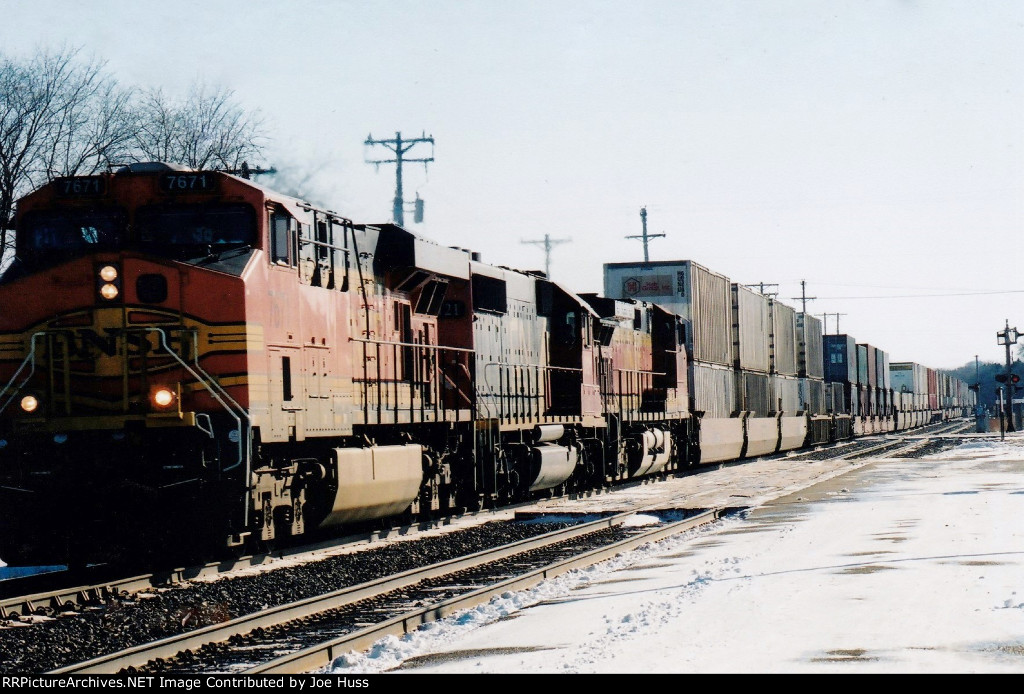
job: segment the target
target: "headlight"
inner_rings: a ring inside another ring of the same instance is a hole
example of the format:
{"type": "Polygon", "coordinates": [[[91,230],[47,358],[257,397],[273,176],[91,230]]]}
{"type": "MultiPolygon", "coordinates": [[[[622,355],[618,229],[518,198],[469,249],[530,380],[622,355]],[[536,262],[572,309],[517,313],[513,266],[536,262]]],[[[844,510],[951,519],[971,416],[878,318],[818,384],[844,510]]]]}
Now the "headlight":
{"type": "Polygon", "coordinates": [[[35,396],[31,395],[26,395],[21,399],[20,404],[23,411],[27,413],[34,413],[38,408],[39,402],[35,396]]]}
{"type": "Polygon", "coordinates": [[[175,394],[171,389],[164,387],[160,387],[153,391],[152,396],[152,403],[158,408],[163,409],[172,405],[175,400],[175,394]]]}
{"type": "Polygon", "coordinates": [[[117,279],[118,275],[118,271],[116,267],[112,265],[106,265],[99,270],[99,277],[105,282],[110,283],[117,279]]]}
{"type": "Polygon", "coordinates": [[[119,290],[116,285],[109,283],[101,285],[100,294],[105,300],[113,300],[118,296],[119,290]]]}

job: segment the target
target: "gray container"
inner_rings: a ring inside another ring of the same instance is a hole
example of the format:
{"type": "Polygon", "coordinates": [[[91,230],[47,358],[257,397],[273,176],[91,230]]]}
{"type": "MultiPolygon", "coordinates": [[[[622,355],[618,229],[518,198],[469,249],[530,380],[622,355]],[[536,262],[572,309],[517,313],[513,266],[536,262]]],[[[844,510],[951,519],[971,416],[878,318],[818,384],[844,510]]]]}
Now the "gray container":
{"type": "Polygon", "coordinates": [[[846,391],[847,385],[842,382],[825,382],[826,394],[826,408],[833,413],[838,414],[849,414],[849,409],[847,405],[846,391]]]}
{"type": "MultiPolygon", "coordinates": [[[[918,379],[918,370],[914,367],[918,366],[912,362],[891,362],[888,371],[890,377],[891,389],[896,392],[916,396],[922,392],[922,384],[918,379]]],[[[908,406],[908,402],[905,399],[902,406],[906,409],[912,409],[908,406]]],[[[915,410],[919,401],[915,398],[913,402],[915,410]]]]}
{"type": "Polygon", "coordinates": [[[803,377],[820,379],[824,378],[824,366],[822,354],[823,345],[822,336],[822,324],[821,320],[809,314],[797,313],[798,334],[801,339],[799,369],[799,375],[803,377]]]}
{"type": "Polygon", "coordinates": [[[882,349],[875,347],[875,386],[880,389],[884,389],[887,370],[887,355],[882,349]]]}
{"type": "Polygon", "coordinates": [[[772,373],[794,376],[798,374],[798,359],[799,355],[797,333],[796,311],[791,307],[776,301],[771,301],[771,337],[772,373]]]}
{"type": "Polygon", "coordinates": [[[613,263],[604,265],[604,294],[609,299],[640,299],[656,303],[683,318],[686,324],[686,345],[694,360],[733,367],[732,292],[729,279],[688,260],[642,263],[613,263]]]}
{"type": "Polygon", "coordinates": [[[890,369],[890,358],[888,352],[883,352],[883,386],[887,390],[892,390],[892,385],[890,369]]]}
{"type": "Polygon", "coordinates": [[[766,374],[749,372],[744,372],[739,375],[742,383],[742,400],[740,404],[740,409],[752,412],[755,417],[765,417],[774,411],[774,400],[770,376],[766,374]]]}
{"type": "Polygon", "coordinates": [[[775,401],[777,411],[781,411],[787,416],[795,415],[803,409],[800,394],[800,382],[798,378],[779,375],[772,376],[775,401]]]}
{"type": "Polygon", "coordinates": [[[733,336],[736,362],[734,367],[747,371],[770,372],[770,327],[771,308],[769,298],[735,283],[731,285],[733,316],[733,336]]]}
{"type": "Polygon", "coordinates": [[[813,379],[805,378],[799,380],[800,384],[800,392],[801,402],[804,403],[806,411],[813,415],[821,415],[826,413],[825,383],[820,379],[813,379]]]}
{"type": "Polygon", "coordinates": [[[864,344],[857,344],[857,384],[863,387],[868,385],[868,362],[867,355],[868,345],[864,344]]]}
{"type": "Polygon", "coordinates": [[[736,372],[731,368],[712,364],[692,362],[694,394],[693,392],[694,410],[704,412],[704,418],[725,418],[733,416],[739,409],[736,402],[736,372]]]}

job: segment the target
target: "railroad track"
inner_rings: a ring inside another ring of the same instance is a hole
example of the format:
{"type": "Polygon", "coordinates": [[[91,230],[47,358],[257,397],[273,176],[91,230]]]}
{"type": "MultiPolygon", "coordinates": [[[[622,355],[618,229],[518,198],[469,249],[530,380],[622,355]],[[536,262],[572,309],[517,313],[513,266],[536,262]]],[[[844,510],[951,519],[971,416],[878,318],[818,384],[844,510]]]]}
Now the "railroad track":
{"type": "Polygon", "coordinates": [[[489,600],[493,596],[509,590],[520,590],[573,569],[594,564],[624,551],[715,520],[736,509],[716,509],[699,511],[673,510],[666,513],[682,517],[651,530],[625,526],[626,520],[637,515],[635,510],[447,561],[272,609],[52,671],[52,674],[151,673],[166,672],[267,673],[303,672],[328,665],[337,654],[361,648],[386,635],[407,633],[423,624],[489,600]]]}
{"type": "MultiPolygon", "coordinates": [[[[385,610],[392,616],[387,619],[398,620],[390,625],[386,624],[378,628],[397,629],[396,624],[403,624],[403,629],[423,623],[424,618],[412,616],[416,611],[402,611],[401,602],[384,605],[392,599],[382,597],[392,590],[387,588],[387,581],[398,576],[392,576],[386,579],[381,579],[376,587],[364,586],[360,587],[371,592],[361,594],[351,589],[335,591],[331,598],[324,598],[328,602],[322,602],[320,597],[300,602],[311,604],[322,603],[314,609],[304,605],[298,606],[282,607],[271,615],[269,610],[262,614],[263,624],[258,617],[256,622],[247,624],[248,617],[239,617],[229,622],[233,626],[238,624],[234,631],[216,631],[211,628],[212,637],[197,629],[179,637],[173,637],[161,645],[164,650],[158,650],[146,655],[137,655],[144,652],[147,646],[140,646],[129,649],[132,653],[127,660],[121,661],[115,666],[111,664],[128,652],[123,650],[122,655],[108,661],[104,660],[107,656],[98,660],[90,661],[91,665],[67,666],[72,669],[56,670],[63,672],[112,672],[123,668],[164,667],[180,668],[187,671],[192,667],[207,667],[206,663],[214,663],[212,672],[218,667],[244,670],[253,663],[225,663],[222,655],[215,655],[225,650],[254,653],[261,649],[268,650],[261,643],[261,638],[251,643],[243,639],[240,634],[246,632],[266,633],[270,630],[272,621],[282,621],[276,616],[279,612],[288,616],[284,621],[306,620],[305,632],[319,633],[333,629],[339,642],[330,647],[334,653],[359,647],[360,642],[351,640],[365,637],[371,641],[384,633],[398,633],[393,631],[387,632],[372,631],[362,636],[351,635],[361,629],[377,629],[378,626],[363,625],[353,631],[351,623],[347,627],[344,623],[345,614],[341,614],[323,618],[328,621],[334,620],[336,623],[325,628],[325,621],[316,621],[316,627],[310,620],[310,611],[303,615],[301,611],[309,609],[318,614],[323,614],[332,610],[344,612],[346,604],[351,609],[361,610],[361,607],[353,608],[351,606],[361,601],[372,600],[384,601],[372,605],[370,609],[379,614],[378,610],[385,610]],[[170,660],[183,651],[191,651],[191,655],[185,659],[170,660]],[[98,669],[75,670],[79,667],[102,668],[98,669]],[[329,603],[332,598],[339,602],[333,607],[329,603]],[[222,645],[210,647],[206,644],[217,643],[222,645]],[[290,609],[299,610],[290,614],[286,614],[290,609]],[[156,663],[160,659],[166,659],[163,664],[156,663]],[[340,622],[334,617],[341,617],[340,622]]],[[[841,456],[851,460],[880,454],[901,455],[944,435],[953,436],[971,428],[971,424],[964,424],[953,422],[933,425],[924,431],[917,430],[912,434],[890,434],[871,437],[875,440],[830,449],[830,457],[837,458],[841,456]]],[[[456,592],[469,593],[485,589],[475,584],[471,585],[467,583],[464,590],[456,591],[449,586],[434,585],[421,600],[435,606],[428,608],[419,608],[430,614],[440,616],[465,605],[461,602],[462,596],[455,596],[456,592]],[[451,591],[453,603],[450,607],[443,601],[437,603],[437,596],[451,591]]],[[[151,576],[137,577],[115,585],[102,587],[99,597],[89,597],[97,591],[97,587],[92,586],[74,591],[80,602],[87,606],[91,600],[103,601],[105,595],[116,601],[122,599],[128,593],[153,587],[155,578],[151,576]]],[[[56,594],[36,603],[29,600],[25,602],[22,609],[36,605],[36,610],[54,614],[57,610],[67,606],[68,602],[61,597],[67,594],[66,590],[63,594],[56,594]]],[[[293,635],[284,638],[294,645],[288,649],[270,644],[269,650],[295,650],[294,644],[300,644],[300,651],[308,647],[312,636],[303,635],[303,626],[291,626],[285,632],[293,635]]],[[[178,570],[172,580],[185,581],[205,574],[209,576],[217,575],[222,568],[209,565],[198,569],[178,570]]],[[[543,576],[557,575],[550,572],[554,570],[541,567],[529,568],[528,566],[519,568],[520,573],[526,575],[536,572],[543,576]]],[[[586,548],[578,545],[564,548],[572,555],[589,552],[586,548]]],[[[471,570],[467,567],[459,568],[458,562],[449,564],[445,569],[448,573],[471,570]]],[[[249,565],[257,565],[266,560],[266,556],[250,558],[249,565]]],[[[572,529],[576,533],[590,533],[581,525],[572,529]]],[[[380,535],[393,537],[404,533],[403,531],[393,531],[380,535]]],[[[537,559],[546,565],[556,563],[541,556],[537,559]]],[[[515,576],[505,576],[501,581],[517,581],[515,576]]],[[[713,500],[705,500],[704,504],[710,506],[718,506],[713,500]]],[[[436,580],[436,576],[432,578],[418,578],[417,582],[436,580]]],[[[610,528],[616,522],[603,519],[599,523],[608,523],[610,528]]],[[[531,551],[524,545],[517,551],[521,553],[531,551]]],[[[51,648],[50,644],[41,644],[36,648],[43,649],[51,648]]],[[[619,517],[626,517],[630,514],[636,513],[638,509],[632,509],[629,513],[619,517]]],[[[416,571],[407,572],[410,581],[416,571]]],[[[479,580],[499,581],[499,578],[485,579],[479,580]]],[[[629,538],[621,538],[627,540],[632,538],[635,533],[631,532],[629,538]]],[[[571,558],[562,557],[566,561],[572,562],[571,558]]],[[[508,585],[501,590],[511,590],[508,585]]],[[[65,658],[64,663],[70,662],[70,658],[65,658]]],[[[260,660],[272,660],[271,656],[260,660]]],[[[164,575],[161,582],[169,577],[164,575]]],[[[531,559],[531,567],[536,563],[531,559]]],[[[293,591],[286,589],[285,594],[293,591]]],[[[663,502],[663,506],[671,505],[663,502]]],[[[498,560],[492,558],[491,563],[498,560]]],[[[408,590],[408,586],[401,589],[408,590]]],[[[445,543],[452,541],[446,539],[445,543]]],[[[618,549],[612,553],[622,550],[618,549]]]]}
{"type": "MultiPolygon", "coordinates": [[[[120,576],[110,567],[92,567],[86,571],[74,572],[60,571],[8,579],[0,581],[0,621],[28,615],[45,616],[102,605],[142,591],[170,586],[197,579],[207,579],[284,559],[329,552],[343,547],[414,535],[421,532],[445,527],[460,521],[495,517],[496,511],[487,510],[466,513],[429,522],[422,522],[352,535],[321,543],[188,567],[180,567],[129,576],[120,576]]],[[[836,444],[811,451],[782,453],[772,457],[783,457],[795,460],[848,458],[852,459],[893,452],[905,447],[902,441],[909,436],[914,443],[924,436],[930,437],[964,432],[973,428],[973,424],[955,421],[932,424],[909,433],[881,434],[866,439],[836,444]]],[[[502,508],[499,512],[510,511],[529,506],[531,502],[502,508]]],[[[698,467],[683,474],[695,474],[707,469],[698,467]]],[[[750,461],[734,461],[722,465],[742,465],[750,461]]],[[[596,490],[589,495],[604,493],[610,490],[596,490]]]]}

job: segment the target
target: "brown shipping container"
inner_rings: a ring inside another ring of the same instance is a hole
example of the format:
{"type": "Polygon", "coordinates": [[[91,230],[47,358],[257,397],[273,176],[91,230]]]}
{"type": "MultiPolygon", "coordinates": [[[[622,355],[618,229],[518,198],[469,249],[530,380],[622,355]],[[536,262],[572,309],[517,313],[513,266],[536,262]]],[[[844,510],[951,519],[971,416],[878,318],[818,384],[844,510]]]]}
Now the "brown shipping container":
{"type": "Polygon", "coordinates": [[[927,406],[929,410],[934,410],[938,409],[938,374],[935,370],[928,368],[927,371],[927,379],[928,395],[927,406]]]}
{"type": "Polygon", "coordinates": [[[771,335],[772,371],[779,374],[794,376],[798,374],[798,358],[799,347],[797,338],[796,315],[796,309],[776,301],[772,301],[772,322],[771,335]]]}
{"type": "Polygon", "coordinates": [[[764,296],[738,284],[732,283],[731,288],[733,303],[733,331],[735,367],[747,371],[768,372],[770,367],[769,337],[770,331],[770,305],[768,297],[764,296]]]}

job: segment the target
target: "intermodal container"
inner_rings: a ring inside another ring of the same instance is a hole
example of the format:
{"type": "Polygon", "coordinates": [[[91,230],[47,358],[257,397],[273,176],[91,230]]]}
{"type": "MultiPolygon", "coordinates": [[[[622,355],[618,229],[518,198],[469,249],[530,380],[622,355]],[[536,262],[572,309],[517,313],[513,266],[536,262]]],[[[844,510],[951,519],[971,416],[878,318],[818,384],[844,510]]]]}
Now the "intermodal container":
{"type": "Polygon", "coordinates": [[[731,283],[729,279],[688,260],[641,263],[613,263],[604,265],[604,292],[606,297],[616,299],[641,299],[659,304],[682,317],[686,325],[686,346],[695,361],[732,367],[734,363],[733,347],[731,283]]]}
{"type": "Polygon", "coordinates": [[[823,341],[824,377],[826,381],[844,383],[857,383],[857,364],[855,339],[848,335],[824,335],[823,341]]]}
{"type": "Polygon", "coordinates": [[[796,313],[794,308],[774,300],[770,303],[772,307],[771,340],[772,366],[773,373],[794,376],[798,374],[799,343],[798,345],[796,313]]]}
{"type": "Polygon", "coordinates": [[[757,293],[739,284],[731,284],[733,318],[733,340],[735,361],[734,366],[745,371],[755,371],[767,374],[770,369],[770,337],[771,327],[770,323],[771,309],[769,298],[762,294],[757,293]]]}

